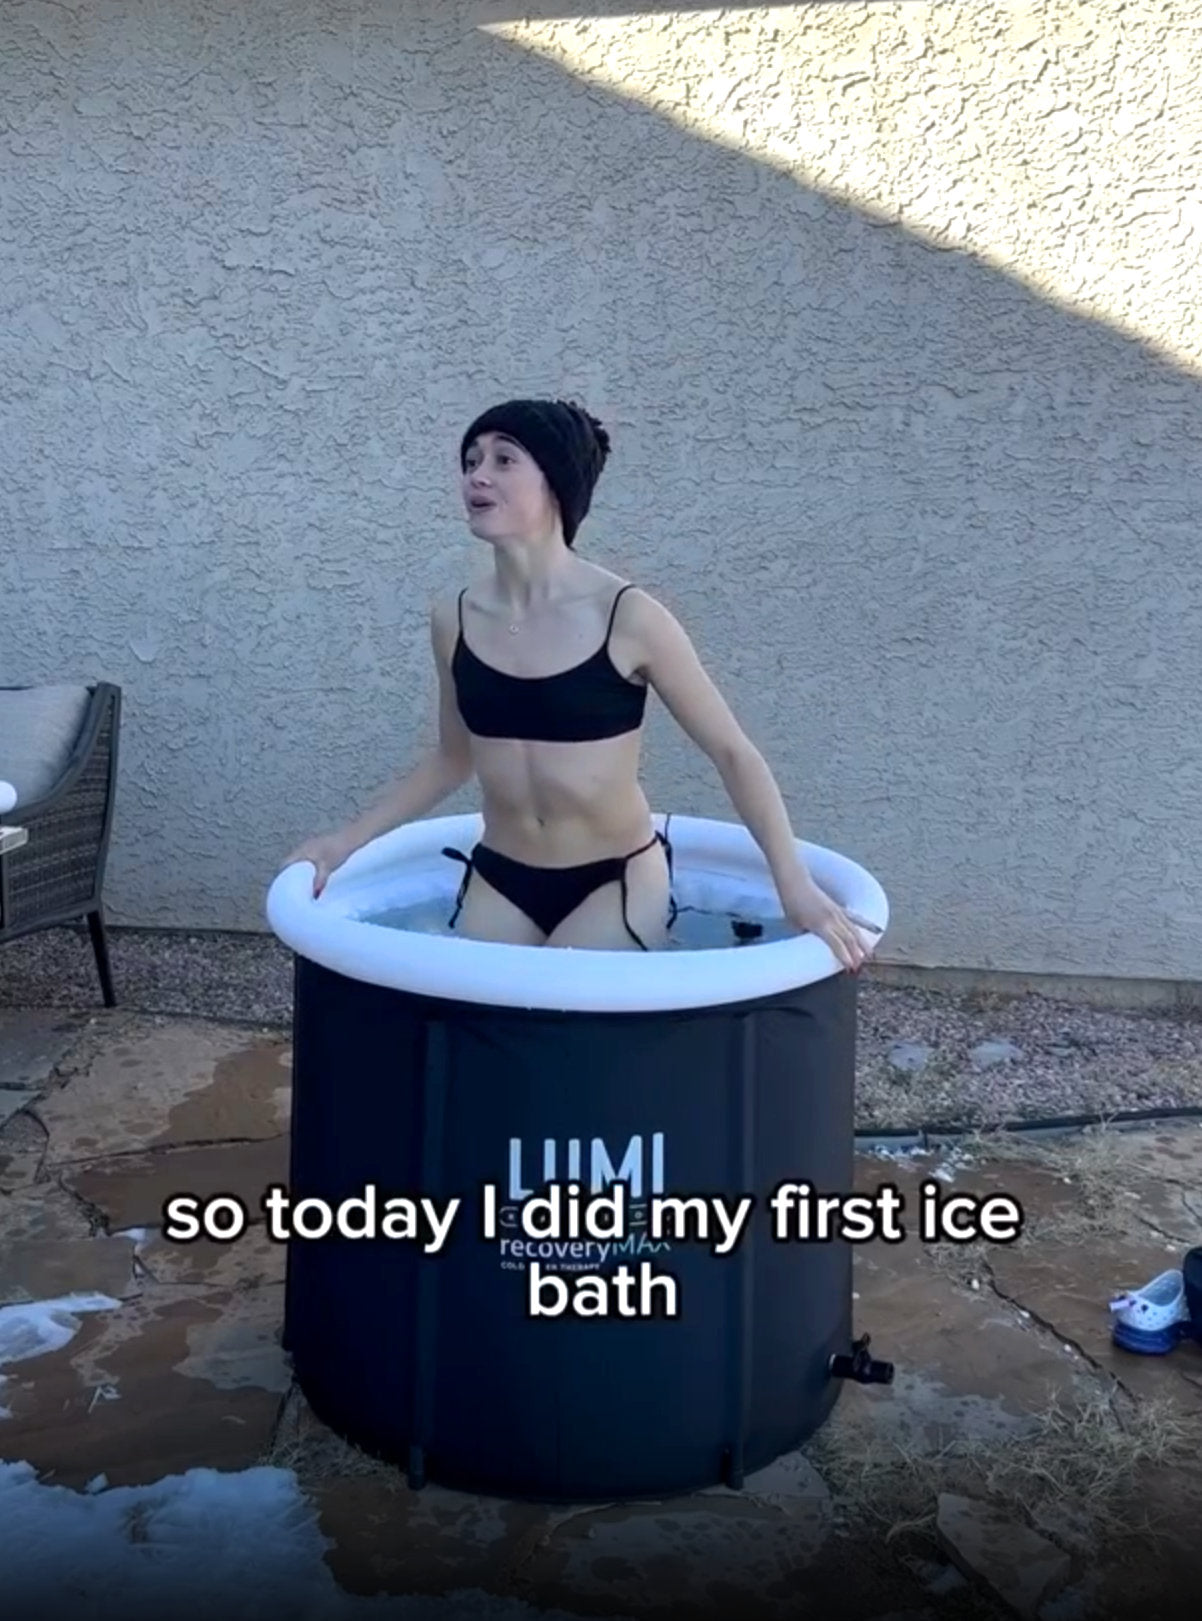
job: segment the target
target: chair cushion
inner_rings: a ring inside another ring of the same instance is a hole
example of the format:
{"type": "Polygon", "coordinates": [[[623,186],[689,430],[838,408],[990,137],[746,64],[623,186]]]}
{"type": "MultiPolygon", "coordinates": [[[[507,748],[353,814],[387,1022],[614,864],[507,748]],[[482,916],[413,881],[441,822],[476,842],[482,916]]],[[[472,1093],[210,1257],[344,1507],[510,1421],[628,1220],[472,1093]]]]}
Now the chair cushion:
{"type": "Polygon", "coordinates": [[[83,723],[91,695],[87,685],[62,684],[16,689],[0,689],[0,777],[13,786],[17,795],[17,810],[38,800],[51,791],[61,777],[83,723]]]}

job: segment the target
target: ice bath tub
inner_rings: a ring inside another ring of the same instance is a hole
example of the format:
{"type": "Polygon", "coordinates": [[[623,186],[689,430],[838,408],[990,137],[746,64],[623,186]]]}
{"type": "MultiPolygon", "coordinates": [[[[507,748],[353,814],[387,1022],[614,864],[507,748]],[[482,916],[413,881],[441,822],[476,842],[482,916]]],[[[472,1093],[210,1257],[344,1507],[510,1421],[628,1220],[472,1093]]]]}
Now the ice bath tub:
{"type": "MultiPolygon", "coordinates": [[[[647,953],[511,947],[408,931],[370,920],[439,903],[448,916],[463,869],[440,854],[444,844],[467,850],[481,832],[478,816],[431,819],[402,828],[356,853],[314,902],[307,863],[281,872],[267,897],[270,925],[295,954],[291,1198],[316,1197],[334,1206],[374,1185],[379,1200],[403,1196],[463,1200],[447,1244],[436,1257],[389,1238],[292,1239],[288,1256],[285,1339],[301,1389],[320,1419],[364,1449],[408,1466],[411,1480],[548,1502],[662,1496],[741,1479],[801,1442],[825,1420],[840,1388],[831,1363],[852,1346],[851,1253],[845,1242],[774,1242],[764,1201],[779,1181],[807,1182],[829,1194],[852,1188],[856,983],[814,936],[647,953]],[[648,1263],[677,1282],[679,1317],[531,1317],[526,1312],[529,1263],[566,1281],[648,1263]],[[575,1178],[587,1194],[625,1182],[631,1224],[625,1248],[608,1252],[525,1238],[514,1222],[522,1199],[575,1178]],[[655,1194],[755,1196],[747,1237],[726,1257],[695,1241],[648,1238],[647,1203],[655,1194]],[[481,1236],[481,1185],[498,1188],[498,1236],[481,1236]]],[[[762,921],[781,917],[767,869],[751,837],[738,825],[672,816],[677,903],[706,913],[762,921]]],[[[884,930],[888,902],[875,878],[839,854],[803,843],[809,868],[829,893],[884,930]]]]}

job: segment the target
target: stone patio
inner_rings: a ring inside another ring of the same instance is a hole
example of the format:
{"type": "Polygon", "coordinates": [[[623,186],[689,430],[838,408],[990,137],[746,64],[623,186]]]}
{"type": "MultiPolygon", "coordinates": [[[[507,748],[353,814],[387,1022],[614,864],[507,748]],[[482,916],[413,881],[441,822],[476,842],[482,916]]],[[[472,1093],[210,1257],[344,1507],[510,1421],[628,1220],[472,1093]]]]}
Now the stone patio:
{"type": "Polygon", "coordinates": [[[584,1616],[777,1618],[834,1615],[876,1621],[1027,1615],[1057,1621],[1161,1611],[1196,1618],[1202,1554],[1202,1347],[1185,1343],[1168,1358],[1134,1358],[1112,1348],[1107,1300],[1121,1287],[1142,1284],[1202,1241],[1202,1128],[1196,1123],[1062,1139],[982,1139],[940,1154],[859,1158],[861,1187],[938,1175],[957,1191],[1013,1193],[1025,1208],[1027,1228],[1016,1245],[867,1244],[856,1251],[857,1326],[898,1369],[892,1387],[846,1387],[832,1418],[802,1454],[779,1460],[736,1495],[721,1488],[669,1503],[550,1508],[407,1486],[404,1477],[355,1453],[309,1415],[279,1345],[285,1253],[256,1226],[234,1244],[169,1244],[159,1234],[163,1201],[176,1191],[237,1194],[254,1213],[266,1183],[286,1180],[290,1053],[280,1031],[136,1014],[0,1011],[0,1308],[81,1298],[49,1309],[59,1347],[0,1366],[0,1459],[31,1463],[40,1479],[78,1491],[146,1485],[199,1467],[238,1472],[266,1463],[293,1470],[331,1544],[325,1559],[345,1594],[487,1594],[584,1616]]]}

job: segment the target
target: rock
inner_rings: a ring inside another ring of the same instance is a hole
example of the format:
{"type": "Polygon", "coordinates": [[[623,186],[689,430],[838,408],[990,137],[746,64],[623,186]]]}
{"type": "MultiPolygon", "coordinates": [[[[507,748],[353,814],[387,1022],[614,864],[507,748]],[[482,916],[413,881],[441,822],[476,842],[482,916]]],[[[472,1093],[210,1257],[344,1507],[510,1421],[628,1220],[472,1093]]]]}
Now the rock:
{"type": "Polygon", "coordinates": [[[53,1072],[79,1038],[84,1022],[81,1017],[56,1010],[1,1010],[0,1015],[0,1088],[41,1091],[49,1085],[53,1072]]]}
{"type": "Polygon", "coordinates": [[[1095,1056],[1097,1051],[1097,1036],[1093,1034],[1084,1038],[1071,1029],[1060,1031],[1055,1044],[1069,1051],[1084,1053],[1090,1056],[1095,1056]]]}
{"type": "Polygon", "coordinates": [[[1088,1511],[1083,1505],[1060,1501],[1055,1501],[1038,1506],[1032,1510],[1031,1516],[1036,1528],[1044,1532],[1071,1551],[1083,1555],[1090,1555],[1095,1551],[1096,1535],[1088,1511]]]}
{"type": "Polygon", "coordinates": [[[933,1055],[932,1050],[929,1046],[919,1043],[901,1042],[896,1044],[889,1050],[888,1061],[893,1069],[901,1073],[910,1074],[919,1072],[929,1063],[933,1055]]]}
{"type": "Polygon", "coordinates": [[[1064,1586],[1071,1572],[1070,1557],[1045,1538],[986,1503],[953,1494],[938,1495],[936,1534],[941,1545],[963,1572],[983,1582],[1026,1621],[1035,1621],[1042,1601],[1064,1586]]]}
{"type": "Polygon", "coordinates": [[[984,1041],[973,1048],[970,1057],[973,1067],[978,1070],[994,1067],[1000,1064],[1017,1061],[1023,1057],[1022,1050],[1010,1041],[984,1041]]]}
{"type": "Polygon", "coordinates": [[[822,1521],[829,1524],[833,1516],[829,1489],[815,1467],[800,1451],[783,1456],[761,1469],[746,1477],[741,1491],[735,1491],[723,1484],[701,1489],[700,1496],[723,1496],[769,1508],[805,1519],[822,1521]]]}

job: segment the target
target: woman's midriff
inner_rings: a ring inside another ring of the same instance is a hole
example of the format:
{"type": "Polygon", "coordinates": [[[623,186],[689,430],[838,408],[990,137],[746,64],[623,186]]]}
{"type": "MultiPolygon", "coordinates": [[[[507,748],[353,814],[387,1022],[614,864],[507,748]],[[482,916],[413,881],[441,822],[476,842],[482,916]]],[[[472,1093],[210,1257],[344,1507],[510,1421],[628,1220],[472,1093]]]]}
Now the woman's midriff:
{"type": "Polygon", "coordinates": [[[536,866],[565,867],[625,854],[647,842],[653,831],[649,806],[638,780],[641,734],[591,742],[551,743],[473,738],[473,763],[482,794],[483,842],[504,855],[536,866]]]}

